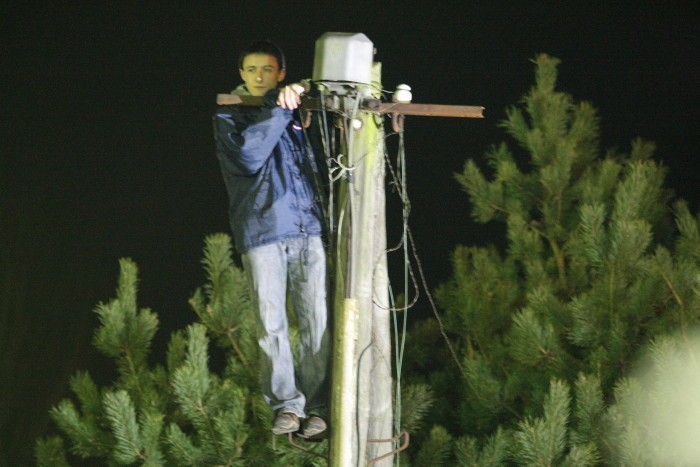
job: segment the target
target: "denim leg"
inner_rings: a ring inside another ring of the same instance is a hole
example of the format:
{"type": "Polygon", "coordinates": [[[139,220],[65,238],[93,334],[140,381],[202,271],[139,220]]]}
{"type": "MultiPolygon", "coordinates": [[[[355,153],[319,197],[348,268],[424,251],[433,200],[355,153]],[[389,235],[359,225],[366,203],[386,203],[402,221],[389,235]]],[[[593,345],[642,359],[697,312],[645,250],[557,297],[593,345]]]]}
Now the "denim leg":
{"type": "Polygon", "coordinates": [[[305,239],[298,239],[289,243],[288,284],[293,307],[297,318],[300,338],[299,359],[297,367],[298,380],[301,392],[307,397],[305,412],[325,417],[327,413],[328,383],[330,353],[330,340],[327,311],[326,282],[326,254],[321,240],[318,236],[305,239]]]}
{"type": "Polygon", "coordinates": [[[295,378],[294,361],[288,334],[288,324],[286,309],[287,261],[286,247],[284,243],[275,243],[251,249],[241,256],[251,289],[254,306],[258,309],[259,327],[259,345],[261,349],[261,384],[264,398],[272,410],[290,412],[304,418],[305,395],[297,389],[295,378]]]}

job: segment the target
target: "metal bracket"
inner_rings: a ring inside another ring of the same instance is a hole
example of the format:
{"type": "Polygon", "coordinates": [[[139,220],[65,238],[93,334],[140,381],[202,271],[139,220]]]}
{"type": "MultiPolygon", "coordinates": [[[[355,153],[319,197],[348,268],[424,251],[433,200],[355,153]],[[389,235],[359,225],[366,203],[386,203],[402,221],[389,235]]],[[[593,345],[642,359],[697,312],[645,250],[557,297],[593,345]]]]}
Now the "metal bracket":
{"type": "Polygon", "coordinates": [[[403,443],[396,449],[383,455],[368,461],[368,465],[374,463],[386,458],[394,455],[408,448],[410,441],[410,436],[408,432],[402,432],[397,436],[393,438],[385,439],[368,439],[367,442],[378,443],[395,442],[402,438],[404,439],[403,443]]]}

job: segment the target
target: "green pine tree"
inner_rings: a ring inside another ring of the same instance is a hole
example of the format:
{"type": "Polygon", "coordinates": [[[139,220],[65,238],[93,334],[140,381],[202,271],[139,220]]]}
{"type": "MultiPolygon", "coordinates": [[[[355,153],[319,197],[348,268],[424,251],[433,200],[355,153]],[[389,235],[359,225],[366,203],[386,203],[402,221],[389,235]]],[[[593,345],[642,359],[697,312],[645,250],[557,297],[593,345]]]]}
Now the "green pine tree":
{"type": "Polygon", "coordinates": [[[51,467],[87,462],[91,464],[161,466],[326,465],[327,443],[308,444],[303,451],[282,439],[273,440],[270,430],[273,413],[264,402],[259,390],[255,323],[243,272],[232,264],[230,238],[222,233],[206,238],[203,264],[209,281],[204,287],[196,291],[190,302],[200,321],[172,334],[163,366],[149,364],[151,342],[157,330],[158,320],[155,312],[137,307],[137,267],[131,260],[120,260],[120,275],[115,299],[96,307],[101,323],[95,333],[94,344],[100,351],[115,361],[117,376],[111,386],[99,388],[86,372],[77,373],[70,381],[74,399],[65,399],[50,411],[61,434],[36,441],[37,465],[51,467]],[[221,375],[210,371],[210,337],[216,342],[227,363],[221,375]]]}
{"type": "MultiPolygon", "coordinates": [[[[634,139],[629,154],[599,151],[599,122],[594,108],[589,103],[577,103],[567,94],[556,90],[558,60],[544,54],[535,58],[535,84],[501,124],[516,145],[499,143],[487,152],[487,172],[470,159],[456,178],[469,196],[473,216],[479,223],[504,222],[506,229],[505,248],[460,246],[454,251],[452,279],[438,288],[437,299],[444,312],[445,325],[459,355],[459,365],[445,365],[447,353],[433,351],[434,346],[412,346],[407,372],[414,380],[430,384],[437,397],[432,419],[448,430],[438,438],[453,439],[449,465],[493,466],[498,465],[620,465],[622,459],[632,459],[636,445],[649,440],[619,424],[632,391],[630,381],[622,378],[632,370],[640,351],[655,338],[676,331],[685,337],[700,320],[700,218],[692,215],[682,200],[670,205],[671,195],[664,187],[665,168],[653,159],[654,144],[634,139]]],[[[445,448],[432,436],[418,441],[408,461],[417,466],[430,457],[445,458],[445,448]]],[[[437,326],[421,323],[412,331],[420,343],[440,342],[437,326]]]]}

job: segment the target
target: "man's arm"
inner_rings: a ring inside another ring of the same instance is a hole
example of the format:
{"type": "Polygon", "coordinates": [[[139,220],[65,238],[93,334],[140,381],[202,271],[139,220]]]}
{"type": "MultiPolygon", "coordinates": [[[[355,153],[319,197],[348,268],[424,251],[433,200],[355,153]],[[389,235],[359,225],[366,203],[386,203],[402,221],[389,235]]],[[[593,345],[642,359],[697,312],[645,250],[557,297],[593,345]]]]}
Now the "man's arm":
{"type": "Polygon", "coordinates": [[[241,175],[251,175],[257,173],[269,158],[291,118],[291,111],[277,105],[276,100],[279,94],[276,90],[272,90],[264,96],[264,106],[251,117],[252,121],[242,118],[236,109],[228,106],[219,108],[214,116],[214,134],[218,156],[225,165],[241,175]]]}
{"type": "Polygon", "coordinates": [[[229,164],[233,164],[242,175],[250,175],[257,172],[271,155],[274,148],[292,117],[290,112],[301,104],[301,95],[305,89],[301,84],[291,84],[280,89],[271,90],[264,96],[263,107],[258,115],[258,119],[251,123],[236,121],[233,108],[223,107],[217,111],[214,117],[214,129],[217,151],[220,157],[229,164]]]}

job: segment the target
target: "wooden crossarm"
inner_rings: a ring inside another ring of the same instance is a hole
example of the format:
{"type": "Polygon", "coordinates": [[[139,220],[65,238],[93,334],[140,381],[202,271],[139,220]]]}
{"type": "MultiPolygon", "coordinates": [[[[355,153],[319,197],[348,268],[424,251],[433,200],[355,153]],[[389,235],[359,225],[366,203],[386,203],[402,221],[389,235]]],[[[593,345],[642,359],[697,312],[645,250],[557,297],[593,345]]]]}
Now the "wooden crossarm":
{"type": "Polygon", "coordinates": [[[256,106],[262,106],[264,102],[263,97],[257,96],[244,96],[233,94],[217,94],[217,98],[216,101],[218,105],[233,105],[256,106]]]}
{"type": "MultiPolygon", "coordinates": [[[[382,114],[390,113],[403,115],[426,116],[458,117],[467,118],[483,118],[484,107],[478,106],[468,106],[433,104],[383,102],[378,99],[367,99],[362,102],[361,110],[373,111],[382,114]]],[[[259,106],[263,105],[263,97],[255,96],[243,96],[232,94],[217,94],[217,105],[232,105],[259,106]]],[[[322,110],[321,99],[314,98],[302,97],[301,108],[305,110],[322,110]]],[[[331,109],[332,105],[328,102],[325,108],[331,109]]]]}
{"type": "MultiPolygon", "coordinates": [[[[218,105],[231,105],[254,106],[262,106],[264,103],[264,98],[261,96],[244,96],[233,94],[217,94],[217,98],[216,101],[218,105]]],[[[304,110],[321,110],[322,107],[319,99],[302,96],[302,100],[300,108],[304,110]]]]}
{"type": "Polygon", "coordinates": [[[363,109],[376,111],[379,113],[389,113],[405,115],[425,116],[460,117],[465,118],[484,118],[483,113],[485,107],[477,106],[465,106],[453,105],[431,104],[409,103],[388,103],[377,100],[369,100],[364,102],[363,109]]]}

